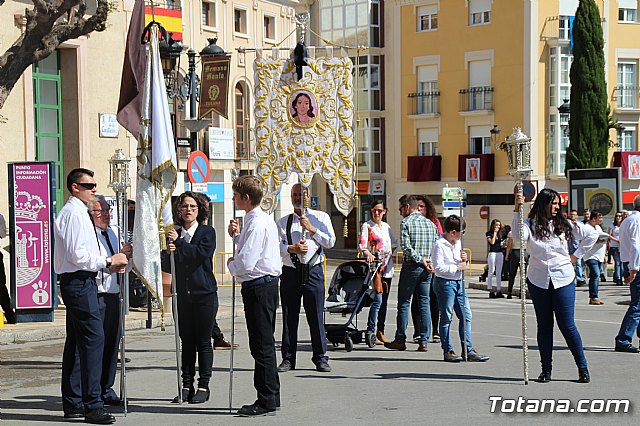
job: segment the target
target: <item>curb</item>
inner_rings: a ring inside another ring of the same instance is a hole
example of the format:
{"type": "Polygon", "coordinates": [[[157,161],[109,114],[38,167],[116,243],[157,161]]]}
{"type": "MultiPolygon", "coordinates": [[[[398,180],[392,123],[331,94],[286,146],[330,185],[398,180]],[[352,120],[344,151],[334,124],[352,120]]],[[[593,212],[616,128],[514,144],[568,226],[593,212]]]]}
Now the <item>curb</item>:
{"type": "MultiPolygon", "coordinates": [[[[59,315],[59,319],[53,323],[39,323],[44,325],[40,328],[35,328],[37,323],[21,323],[13,325],[5,325],[5,328],[0,329],[0,345],[7,345],[17,343],[23,343],[62,339],[66,337],[66,325],[64,319],[59,315]],[[30,327],[27,330],[19,328],[30,327]]],[[[131,311],[129,315],[125,320],[125,331],[133,330],[146,329],[147,317],[146,311],[131,311]],[[131,315],[132,312],[136,314],[136,318],[131,315]]],[[[220,306],[218,312],[217,319],[227,319],[231,318],[231,307],[220,306]]],[[[161,325],[161,320],[159,312],[155,311],[152,314],[152,321],[151,328],[159,328],[161,325]]],[[[172,313],[165,313],[165,326],[167,330],[174,325],[172,313]]],[[[55,310],[57,312],[64,311],[64,308],[55,310]]],[[[242,314],[242,311],[236,313],[236,317],[242,314]]]]}

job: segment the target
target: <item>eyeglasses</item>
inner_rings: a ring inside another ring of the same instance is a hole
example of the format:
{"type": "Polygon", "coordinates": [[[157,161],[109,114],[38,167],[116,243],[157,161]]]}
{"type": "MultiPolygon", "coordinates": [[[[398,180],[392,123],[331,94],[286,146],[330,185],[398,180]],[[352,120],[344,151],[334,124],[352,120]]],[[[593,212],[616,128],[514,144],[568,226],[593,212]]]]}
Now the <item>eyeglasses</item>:
{"type": "Polygon", "coordinates": [[[179,208],[182,210],[197,210],[198,208],[198,206],[196,205],[181,205],[179,208]]]}
{"type": "Polygon", "coordinates": [[[385,210],[383,209],[372,209],[373,214],[374,213],[381,214],[385,212],[385,210]]]}
{"type": "Polygon", "coordinates": [[[622,214],[616,214],[615,217],[622,217],[622,214]]]}
{"type": "Polygon", "coordinates": [[[97,186],[97,184],[95,183],[83,182],[77,182],[76,184],[88,190],[92,190],[96,188],[97,186]]]}

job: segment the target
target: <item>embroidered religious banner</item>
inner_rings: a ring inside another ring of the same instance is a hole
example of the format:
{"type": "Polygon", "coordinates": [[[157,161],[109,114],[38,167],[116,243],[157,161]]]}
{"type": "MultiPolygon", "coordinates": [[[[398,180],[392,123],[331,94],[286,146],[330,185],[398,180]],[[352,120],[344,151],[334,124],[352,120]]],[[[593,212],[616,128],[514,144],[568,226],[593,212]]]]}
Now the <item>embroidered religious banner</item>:
{"type": "Polygon", "coordinates": [[[259,54],[254,63],[255,81],[256,156],[257,160],[256,172],[263,182],[263,199],[262,208],[271,214],[277,205],[277,195],[292,172],[296,172],[304,186],[309,186],[314,175],[319,174],[327,183],[333,195],[334,203],[338,210],[346,216],[354,206],[355,179],[353,120],[354,114],[352,76],[353,64],[349,58],[308,58],[301,80],[297,80],[295,74],[296,66],[291,58],[265,58],[259,54]]]}
{"type": "Polygon", "coordinates": [[[229,83],[230,63],[230,56],[215,56],[203,59],[203,65],[201,83],[202,90],[200,95],[199,116],[201,119],[212,111],[225,118],[228,118],[227,109],[227,102],[228,100],[227,91],[229,83]]]}

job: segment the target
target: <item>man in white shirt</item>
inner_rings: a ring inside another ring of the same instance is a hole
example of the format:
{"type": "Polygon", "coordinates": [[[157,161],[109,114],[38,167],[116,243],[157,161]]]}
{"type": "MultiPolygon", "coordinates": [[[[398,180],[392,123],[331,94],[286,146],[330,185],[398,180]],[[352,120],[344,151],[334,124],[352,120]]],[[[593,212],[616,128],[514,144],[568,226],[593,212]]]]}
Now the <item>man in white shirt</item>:
{"type": "Polygon", "coordinates": [[[86,204],[94,199],[97,185],[93,177],[94,173],[87,169],[79,168],[71,171],[67,177],[66,184],[71,196],[60,212],[54,226],[55,243],[54,250],[54,268],[60,279],[60,290],[66,309],[66,328],[67,334],[64,349],[62,365],[62,393],[64,418],[84,418],[87,423],[107,424],[115,422],[115,418],[105,409],[101,396],[101,388],[102,358],[104,346],[104,333],[98,303],[96,277],[98,271],[108,267],[113,272],[123,271],[128,262],[126,254],[118,253],[108,257],[100,251],[98,238],[86,204]],[[77,352],[79,352],[80,375],[74,374],[77,352]],[[76,389],[82,390],[79,396],[76,389]]]}
{"type": "Polygon", "coordinates": [[[640,196],[636,196],[633,201],[634,211],[626,218],[622,222],[620,226],[620,254],[624,269],[628,274],[624,280],[630,286],[631,300],[627,311],[621,324],[619,332],[615,339],[615,351],[621,352],[638,353],[640,349],[632,345],[633,335],[638,333],[638,326],[640,322],[640,274],[637,273],[640,269],[640,196]]]}
{"type": "Polygon", "coordinates": [[[229,224],[228,233],[236,242],[236,249],[233,257],[229,258],[227,262],[230,274],[242,283],[242,294],[251,354],[255,361],[254,372],[254,386],[257,391],[257,400],[252,404],[243,406],[236,414],[247,417],[254,417],[275,414],[275,410],[280,406],[280,385],[277,370],[274,333],[276,312],[278,303],[278,278],[281,273],[281,265],[278,244],[277,228],[273,220],[259,207],[263,196],[261,182],[256,176],[246,175],[235,180],[232,187],[234,194],[234,202],[237,209],[245,211],[244,226],[241,233],[238,221],[234,218],[229,224]]]}
{"type": "Polygon", "coordinates": [[[608,234],[603,231],[601,227],[603,219],[602,213],[598,211],[591,211],[588,226],[596,230],[598,234],[598,239],[591,249],[583,256],[586,264],[589,269],[589,291],[590,305],[602,305],[605,303],[598,298],[598,291],[601,272],[601,267],[599,266],[603,263],[606,250],[606,243],[608,239],[608,234]]]}
{"type": "Polygon", "coordinates": [[[291,191],[294,213],[283,217],[277,222],[283,266],[280,291],[282,307],[283,325],[281,351],[283,360],[278,369],[279,373],[295,369],[297,348],[298,330],[301,301],[304,305],[307,322],[309,326],[313,351],[312,360],[319,372],[331,372],[326,353],[326,335],[324,327],[324,274],[323,267],[324,254],[323,249],[333,247],[336,239],[329,215],[325,212],[309,209],[303,210],[303,189],[301,184],[295,184],[291,191]]]}
{"type": "MultiPolygon", "coordinates": [[[[102,320],[105,339],[103,356],[101,382],[102,398],[106,405],[120,405],[121,401],[113,388],[117,369],[119,345],[121,335],[120,290],[118,282],[118,274],[114,273],[107,269],[103,269],[98,273],[96,280],[98,287],[98,303],[102,320]]],[[[113,256],[117,249],[130,258],[132,254],[132,248],[129,243],[125,243],[120,250],[117,235],[110,226],[110,207],[104,197],[96,196],[95,200],[89,203],[89,208],[94,221],[101,252],[108,256],[113,256]]],[[[127,271],[131,268],[128,264],[127,271]]]]}
{"type": "MultiPolygon", "coordinates": [[[[16,320],[15,312],[13,310],[11,306],[11,301],[7,286],[6,276],[2,250],[0,248],[0,305],[4,313],[6,322],[10,324],[15,324],[16,320]]],[[[4,216],[0,213],[0,240],[1,240],[8,235],[6,223],[4,216]]]]}

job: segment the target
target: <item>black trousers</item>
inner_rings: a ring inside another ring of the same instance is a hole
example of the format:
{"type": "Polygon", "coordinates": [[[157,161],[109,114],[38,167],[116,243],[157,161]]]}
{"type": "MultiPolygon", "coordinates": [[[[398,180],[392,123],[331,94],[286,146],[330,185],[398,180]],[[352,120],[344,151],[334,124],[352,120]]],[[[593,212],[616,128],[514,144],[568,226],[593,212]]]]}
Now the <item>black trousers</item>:
{"type": "MultiPolygon", "coordinates": [[[[508,294],[511,294],[513,289],[517,272],[520,266],[520,249],[511,249],[510,253],[508,267],[509,265],[508,294]]],[[[525,271],[528,263],[528,256],[525,252],[525,271]]]]}
{"type": "Polygon", "coordinates": [[[103,400],[110,400],[119,399],[113,388],[117,371],[118,355],[121,334],[120,313],[120,295],[112,293],[100,293],[98,296],[98,303],[102,320],[105,340],[102,365],[101,386],[101,393],[103,400]]]}
{"type": "Polygon", "coordinates": [[[213,350],[211,339],[213,323],[218,311],[218,297],[217,292],[203,297],[199,296],[196,301],[188,296],[178,297],[179,332],[182,345],[182,375],[183,387],[188,388],[194,386],[196,355],[198,359],[198,370],[199,374],[198,383],[199,388],[208,389],[213,367],[213,350]]]}
{"type": "Polygon", "coordinates": [[[62,366],[62,380],[61,387],[64,412],[84,406],[85,410],[94,410],[104,406],[101,396],[101,386],[102,364],[104,345],[104,331],[98,303],[97,288],[95,278],[82,273],[61,274],[60,285],[61,294],[66,308],[66,338],[63,355],[62,366]]]}
{"type": "Polygon", "coordinates": [[[0,305],[5,313],[12,312],[10,296],[8,289],[6,285],[7,283],[4,264],[3,259],[3,254],[0,250],[0,305]]]}
{"type": "Polygon", "coordinates": [[[324,327],[324,274],[322,266],[312,267],[309,271],[309,282],[305,285],[301,285],[298,271],[294,268],[283,266],[280,288],[280,293],[282,304],[283,326],[281,350],[283,360],[288,360],[295,365],[296,361],[299,322],[301,303],[303,304],[310,332],[313,353],[312,360],[315,364],[328,361],[326,339],[326,333],[324,327]]]}
{"type": "Polygon", "coordinates": [[[276,279],[269,283],[245,288],[241,290],[249,339],[250,352],[255,361],[254,368],[254,386],[257,392],[257,401],[263,408],[274,409],[280,406],[280,384],[277,371],[274,333],[275,329],[276,312],[278,305],[278,280],[276,279]]]}
{"type": "MultiPolygon", "coordinates": [[[[430,310],[432,326],[432,332],[434,335],[438,334],[439,326],[439,306],[436,293],[435,293],[433,284],[430,287],[430,310]]],[[[414,332],[413,337],[415,338],[419,336],[420,324],[420,311],[418,286],[416,286],[411,302],[411,310],[412,322],[414,326],[414,332]]],[[[432,278],[432,284],[433,282],[433,276],[432,278]]]]}

